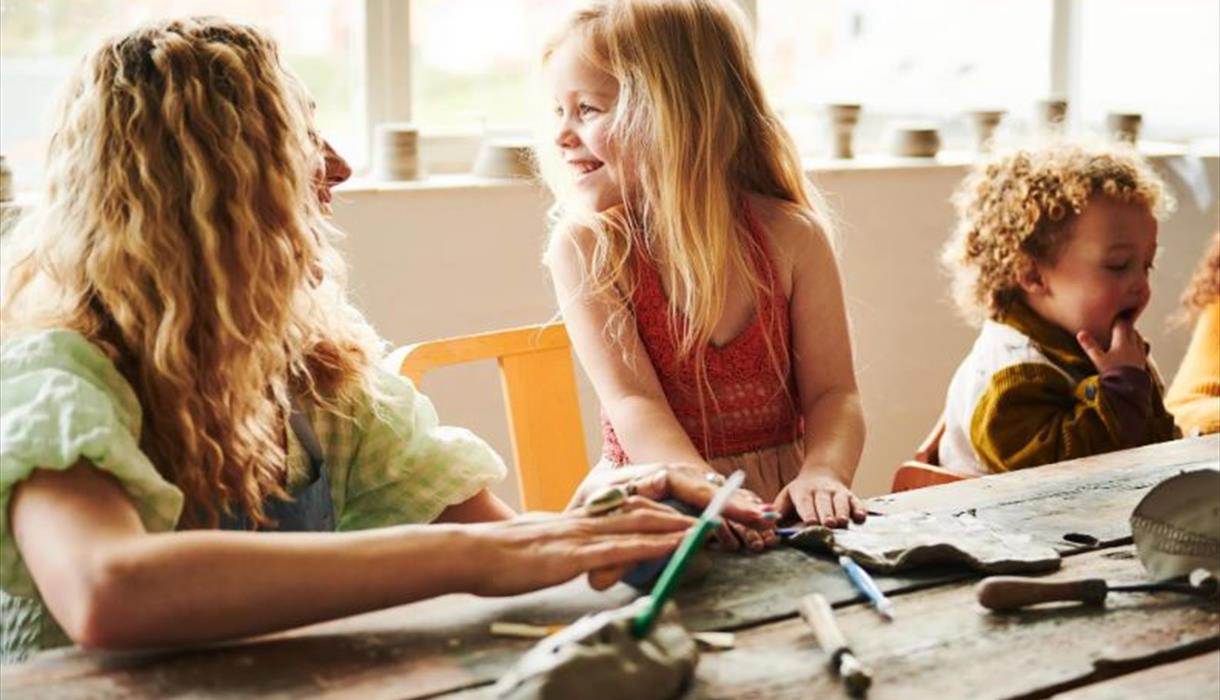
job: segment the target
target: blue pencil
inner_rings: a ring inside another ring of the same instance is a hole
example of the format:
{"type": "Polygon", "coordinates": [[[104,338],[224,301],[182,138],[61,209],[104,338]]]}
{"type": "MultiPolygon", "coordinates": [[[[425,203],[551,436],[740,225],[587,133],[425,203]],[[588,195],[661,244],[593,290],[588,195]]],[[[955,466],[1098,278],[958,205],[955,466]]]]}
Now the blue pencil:
{"type": "Polygon", "coordinates": [[[869,574],[849,557],[842,554],[839,558],[839,563],[856,589],[860,591],[871,603],[880,615],[892,622],[894,618],[892,604],[879,589],[869,574]]]}

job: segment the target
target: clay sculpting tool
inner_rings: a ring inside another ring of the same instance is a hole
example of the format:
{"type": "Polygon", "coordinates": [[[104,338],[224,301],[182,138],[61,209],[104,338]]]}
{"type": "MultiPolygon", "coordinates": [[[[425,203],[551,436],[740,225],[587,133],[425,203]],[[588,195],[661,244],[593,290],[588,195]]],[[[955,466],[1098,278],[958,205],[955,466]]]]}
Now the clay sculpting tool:
{"type": "Polygon", "coordinates": [[[1102,605],[1109,592],[1138,592],[1145,593],[1170,592],[1203,597],[1216,596],[1217,580],[1205,569],[1197,569],[1188,576],[1178,577],[1159,582],[1122,585],[1112,585],[1102,578],[1095,578],[1060,581],[1046,581],[1010,576],[998,576],[986,578],[977,585],[976,593],[979,603],[990,610],[999,611],[1013,611],[1027,606],[1050,602],[1073,601],[1091,605],[1102,605]]]}
{"type": "Polygon", "coordinates": [[[544,638],[565,628],[565,624],[557,624],[539,625],[513,622],[497,621],[490,624],[489,630],[491,635],[496,636],[523,638],[544,638]]]}
{"type": "Polygon", "coordinates": [[[798,606],[801,616],[813,631],[820,646],[829,656],[829,662],[832,672],[837,676],[842,678],[849,694],[854,697],[861,697],[871,684],[871,672],[861,664],[850,649],[835,619],[833,611],[825,597],[820,594],[815,593],[801,597],[798,606]]]}
{"type": "Polygon", "coordinates": [[[735,634],[731,632],[704,631],[706,632],[695,632],[690,635],[697,642],[711,649],[722,650],[727,650],[735,648],[735,634]]]}
{"type": "Polygon", "coordinates": [[[710,533],[720,526],[719,516],[731,496],[744,481],[745,473],[739,469],[728,477],[683,540],[661,574],[649,596],[650,601],[646,609],[632,620],[632,633],[638,639],[642,639],[649,634],[665,603],[673,594],[683,572],[710,533]]]}
{"type": "Polygon", "coordinates": [[[870,602],[880,615],[889,621],[893,621],[894,617],[892,609],[892,604],[880,590],[871,576],[848,556],[842,554],[839,558],[839,563],[856,589],[860,591],[870,602]]]}

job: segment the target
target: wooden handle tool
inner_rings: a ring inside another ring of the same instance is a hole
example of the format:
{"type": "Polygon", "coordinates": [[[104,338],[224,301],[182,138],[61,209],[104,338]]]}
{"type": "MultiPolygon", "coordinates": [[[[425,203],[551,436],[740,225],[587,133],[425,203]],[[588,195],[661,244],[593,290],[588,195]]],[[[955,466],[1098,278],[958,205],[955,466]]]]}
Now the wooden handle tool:
{"type": "Polygon", "coordinates": [[[1099,605],[1104,602],[1109,589],[1104,579],[1086,579],[1063,581],[1045,581],[1012,576],[996,576],[984,579],[976,587],[977,599],[982,606],[995,611],[1010,611],[1036,604],[1057,601],[1078,601],[1086,604],[1099,605]]]}
{"type": "Polygon", "coordinates": [[[1008,576],[989,577],[980,582],[976,588],[977,599],[982,606],[995,611],[1012,611],[1026,606],[1055,601],[1078,601],[1085,604],[1100,605],[1104,602],[1109,592],[1170,592],[1207,597],[1213,592],[1216,585],[1206,578],[1193,576],[1188,580],[1182,577],[1160,582],[1112,586],[1103,579],[1095,578],[1060,581],[1048,581],[1008,576]]]}
{"type": "Polygon", "coordinates": [[[798,606],[801,616],[813,631],[822,649],[829,655],[832,672],[843,678],[848,693],[855,698],[863,696],[871,684],[871,672],[861,664],[851,651],[836,621],[831,607],[823,595],[815,593],[801,597],[798,606]]]}

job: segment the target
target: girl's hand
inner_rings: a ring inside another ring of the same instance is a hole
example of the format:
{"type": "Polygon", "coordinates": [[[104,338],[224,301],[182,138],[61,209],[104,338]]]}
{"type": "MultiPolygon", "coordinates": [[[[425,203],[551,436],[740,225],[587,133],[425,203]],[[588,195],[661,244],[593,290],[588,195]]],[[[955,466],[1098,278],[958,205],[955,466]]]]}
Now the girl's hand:
{"type": "Polygon", "coordinates": [[[1141,369],[1146,369],[1146,347],[1130,320],[1121,317],[1115,321],[1112,330],[1112,336],[1108,352],[1102,349],[1095,339],[1086,331],[1080,331],[1075,338],[1100,373],[1117,366],[1131,366],[1141,369]]]}
{"type": "Polygon", "coordinates": [[[812,525],[819,524],[829,527],[846,527],[849,520],[859,523],[865,522],[866,512],[861,502],[839,478],[825,472],[804,470],[794,480],[788,483],[776,498],[775,509],[783,516],[794,512],[803,523],[812,525]]]}
{"type": "MultiPolygon", "coordinates": [[[[721,514],[722,524],[714,534],[721,547],[729,551],[737,551],[744,548],[753,551],[761,551],[778,543],[774,528],[778,519],[757,495],[747,489],[738,489],[730,498],[721,514]]],[[[691,464],[657,466],[630,481],[636,494],[657,500],[673,498],[700,509],[705,508],[723,483],[723,477],[707,466],[691,464]]]]}
{"type": "Polygon", "coordinates": [[[592,518],[581,509],[558,515],[536,514],[505,522],[471,526],[466,530],[472,538],[470,553],[471,561],[481,562],[466,590],[476,595],[489,596],[515,595],[563,583],[581,574],[588,573],[590,584],[600,591],[613,585],[632,564],[663,556],[677,547],[695,520],[646,498],[635,496],[628,499],[621,511],[592,518]]]}

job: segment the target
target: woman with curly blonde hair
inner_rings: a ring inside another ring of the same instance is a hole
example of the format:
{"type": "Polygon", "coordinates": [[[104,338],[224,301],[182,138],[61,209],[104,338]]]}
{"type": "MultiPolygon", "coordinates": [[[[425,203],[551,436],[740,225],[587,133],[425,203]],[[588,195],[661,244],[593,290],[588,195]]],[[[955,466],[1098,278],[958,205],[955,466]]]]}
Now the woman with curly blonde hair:
{"type": "MultiPolygon", "coordinates": [[[[505,474],[502,462],[486,444],[465,430],[439,426],[431,403],[406,381],[377,367],[382,343],[346,298],[332,229],[323,218],[332,187],[351,171],[314,133],[309,97],[279,62],[274,42],[251,27],[205,18],[156,23],[104,43],[88,57],[71,83],[51,142],[43,206],[15,235],[2,308],[4,336],[0,349],[0,584],[5,662],[70,641],[101,647],[180,645],[261,633],[449,592],[501,595],[552,585],[589,571],[594,586],[607,586],[633,561],[657,557],[675,547],[691,520],[641,498],[631,498],[619,516],[589,519],[581,508],[566,516],[475,526],[413,524],[507,519],[513,514],[486,489],[505,474]]],[[[705,504],[714,489],[690,470],[672,469],[642,475],[637,492],[705,504]]],[[[735,501],[728,515],[762,521],[758,507],[735,501]]]]}
{"type": "Polygon", "coordinates": [[[1212,236],[1208,250],[1200,261],[1192,279],[1182,297],[1183,318],[1195,324],[1190,344],[1166,396],[1166,406],[1174,416],[1183,433],[1196,435],[1220,432],[1220,230],[1212,236]]]}
{"type": "Polygon", "coordinates": [[[971,319],[983,319],[980,336],[950,382],[944,415],[945,429],[938,452],[942,466],[971,474],[1005,471],[1170,439],[1176,431],[1161,401],[1162,384],[1134,325],[1150,299],[1149,274],[1157,248],[1157,222],[1173,205],[1160,179],[1136,153],[1116,148],[1059,143],[1034,150],[1020,150],[981,165],[965,179],[953,198],[960,220],[942,259],[950,272],[959,309],[971,319]]]}

